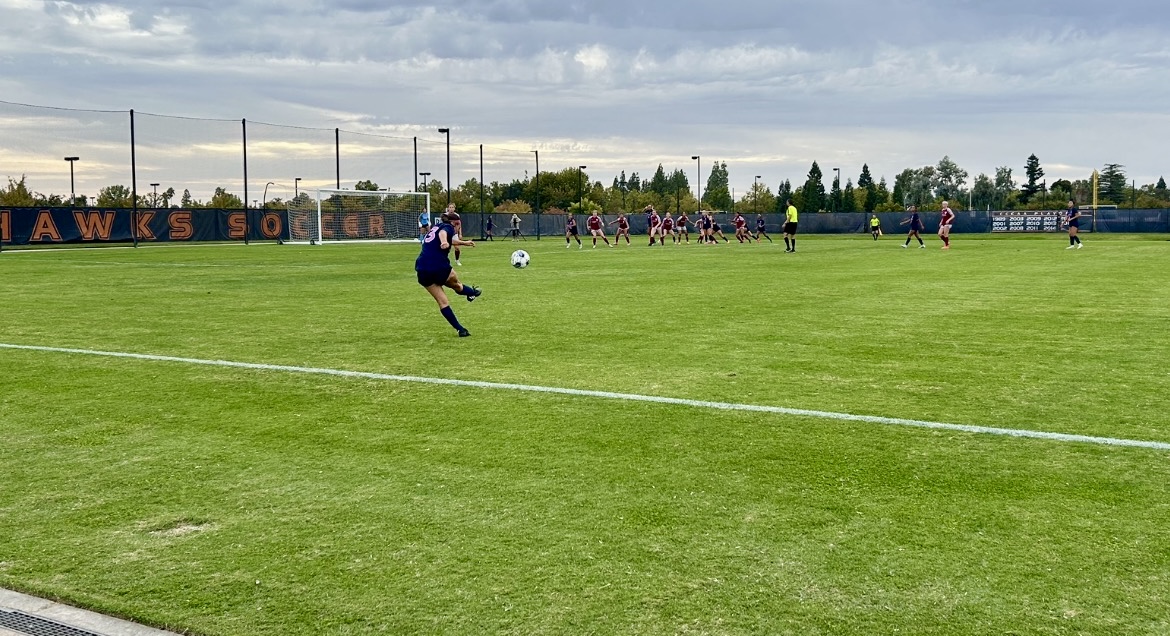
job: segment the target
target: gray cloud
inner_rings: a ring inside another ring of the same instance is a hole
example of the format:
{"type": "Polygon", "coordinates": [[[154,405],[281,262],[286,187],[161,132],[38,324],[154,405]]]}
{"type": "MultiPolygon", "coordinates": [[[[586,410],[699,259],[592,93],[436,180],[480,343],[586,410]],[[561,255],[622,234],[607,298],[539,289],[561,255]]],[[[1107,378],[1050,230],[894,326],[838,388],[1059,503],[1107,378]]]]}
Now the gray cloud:
{"type": "Polygon", "coordinates": [[[522,166],[527,149],[543,148],[552,167],[585,161],[601,170],[651,172],[659,161],[685,167],[691,154],[725,158],[741,188],[762,171],[777,178],[801,179],[812,159],[858,171],[862,161],[886,176],[950,155],[973,174],[1019,164],[1033,151],[1065,176],[1080,176],[1108,161],[1125,163],[1139,181],[1156,179],[1166,167],[1151,130],[1165,126],[1170,57],[1165,12],[1160,3],[1136,0],[1113,12],[1083,1],[1038,0],[1024,5],[1004,0],[864,3],[853,0],[771,2],[736,0],[714,3],[500,0],[384,3],[360,0],[337,2],[129,2],[0,0],[7,23],[0,47],[0,93],[8,100],[86,108],[138,109],[156,113],[257,120],[433,139],[436,125],[453,125],[469,153],[478,142],[510,148],[522,166]]]}

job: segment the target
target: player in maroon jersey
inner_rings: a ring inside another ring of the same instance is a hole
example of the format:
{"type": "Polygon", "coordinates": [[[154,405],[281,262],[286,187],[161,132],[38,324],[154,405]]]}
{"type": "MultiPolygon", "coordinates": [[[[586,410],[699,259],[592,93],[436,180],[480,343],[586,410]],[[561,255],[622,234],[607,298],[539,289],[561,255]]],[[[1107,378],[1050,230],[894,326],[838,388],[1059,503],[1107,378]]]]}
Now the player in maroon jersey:
{"type": "Polygon", "coordinates": [[[676,232],[680,234],[679,242],[681,243],[684,238],[689,245],[689,233],[688,228],[689,218],[685,212],[681,213],[676,221],[676,232]]]}
{"type": "Polygon", "coordinates": [[[571,238],[576,240],[580,249],[584,247],[579,237],[577,223],[574,215],[570,214],[566,218],[566,229],[565,233],[566,249],[571,248],[571,238]]]}
{"type": "Polygon", "coordinates": [[[629,222],[624,213],[619,213],[619,214],[617,219],[609,223],[609,225],[617,224],[617,230],[614,243],[620,242],[620,238],[624,235],[629,246],[630,242],[629,222]]]}
{"type": "Polygon", "coordinates": [[[747,222],[740,212],[736,212],[732,220],[735,230],[735,236],[740,243],[751,242],[751,237],[747,229],[747,222]]]}
{"type": "Polygon", "coordinates": [[[598,214],[595,209],[587,220],[587,226],[592,236],[592,246],[596,249],[598,237],[602,238],[606,245],[612,248],[614,246],[608,240],[604,231],[604,224],[603,220],[598,214]]]}
{"type": "Polygon", "coordinates": [[[647,218],[649,238],[649,245],[654,246],[657,237],[665,240],[661,233],[662,229],[661,224],[661,218],[653,206],[647,206],[647,218]]]}
{"type": "Polygon", "coordinates": [[[955,216],[953,212],[949,207],[949,201],[943,201],[940,213],[940,227],[938,233],[939,238],[944,242],[942,249],[949,250],[950,246],[950,232],[955,216]]]}
{"type": "Polygon", "coordinates": [[[661,224],[661,241],[662,245],[665,245],[665,238],[669,235],[672,239],[672,243],[678,243],[678,238],[675,232],[675,222],[672,216],[668,213],[662,217],[661,224]]]}

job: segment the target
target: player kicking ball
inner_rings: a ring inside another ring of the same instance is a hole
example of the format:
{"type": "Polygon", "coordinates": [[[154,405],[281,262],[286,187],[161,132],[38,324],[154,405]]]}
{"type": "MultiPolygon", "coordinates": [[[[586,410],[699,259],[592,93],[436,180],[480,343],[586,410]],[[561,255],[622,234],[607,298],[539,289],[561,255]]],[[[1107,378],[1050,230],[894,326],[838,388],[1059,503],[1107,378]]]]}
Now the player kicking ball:
{"type": "Polygon", "coordinates": [[[474,242],[456,238],[456,229],[452,222],[460,222],[459,214],[452,212],[444,212],[440,218],[440,222],[432,227],[423,239],[420,253],[415,262],[417,280],[435,299],[443,316],[457,332],[459,337],[466,337],[470,335],[469,331],[460,324],[450,306],[444,287],[450,288],[457,294],[467,297],[469,303],[483,293],[475,287],[462,284],[450,264],[450,252],[453,246],[475,247],[474,242]]]}

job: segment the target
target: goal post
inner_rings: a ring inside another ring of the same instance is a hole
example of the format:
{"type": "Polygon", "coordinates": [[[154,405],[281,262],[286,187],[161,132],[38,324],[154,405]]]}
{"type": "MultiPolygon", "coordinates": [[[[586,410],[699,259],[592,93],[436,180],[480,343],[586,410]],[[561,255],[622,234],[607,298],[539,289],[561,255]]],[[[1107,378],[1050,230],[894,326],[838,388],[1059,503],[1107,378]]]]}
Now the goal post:
{"type": "Polygon", "coordinates": [[[316,244],[374,241],[398,241],[417,240],[420,216],[430,220],[430,195],[425,192],[405,192],[328,189],[317,189],[314,196],[304,192],[288,203],[288,234],[285,242],[316,244]]]}

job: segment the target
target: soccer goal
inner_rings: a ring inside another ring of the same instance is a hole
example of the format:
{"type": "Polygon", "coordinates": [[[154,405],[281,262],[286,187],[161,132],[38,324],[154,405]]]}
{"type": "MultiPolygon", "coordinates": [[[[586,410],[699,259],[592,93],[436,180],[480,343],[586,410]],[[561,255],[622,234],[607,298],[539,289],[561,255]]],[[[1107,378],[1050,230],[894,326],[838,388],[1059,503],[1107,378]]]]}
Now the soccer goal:
{"type": "Polygon", "coordinates": [[[368,241],[417,240],[419,217],[425,215],[429,222],[430,205],[429,192],[402,192],[318,189],[315,198],[304,192],[288,203],[288,234],[286,242],[317,244],[368,241]]]}

